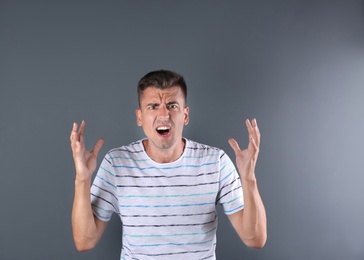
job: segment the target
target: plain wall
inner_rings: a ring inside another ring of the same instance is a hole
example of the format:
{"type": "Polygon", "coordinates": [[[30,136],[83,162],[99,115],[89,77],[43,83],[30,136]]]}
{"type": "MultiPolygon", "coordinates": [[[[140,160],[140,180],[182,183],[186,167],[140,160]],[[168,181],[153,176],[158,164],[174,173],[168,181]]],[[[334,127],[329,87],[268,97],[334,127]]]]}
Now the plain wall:
{"type": "Polygon", "coordinates": [[[145,136],[135,123],[135,109],[137,105],[136,86],[139,79],[149,71],[162,68],[174,70],[184,75],[189,88],[190,124],[185,128],[184,137],[224,149],[234,160],[234,154],[227,142],[228,137],[235,137],[243,148],[247,145],[247,133],[244,123],[245,118],[256,117],[262,134],[260,154],[256,171],[260,192],[266,207],[268,222],[268,240],[264,249],[248,249],[238,238],[225,216],[219,212],[217,259],[267,259],[293,260],[322,259],[341,260],[364,259],[364,157],[364,2],[348,0],[336,1],[283,0],[229,1],[166,1],[0,1],[0,160],[1,170],[0,259],[10,260],[21,259],[119,259],[122,225],[114,215],[99,245],[92,252],[78,253],[74,247],[71,229],[71,211],[74,187],[74,168],[69,140],[72,123],[87,119],[86,142],[90,149],[98,137],[104,137],[106,141],[98,160],[110,149],[128,143],[145,136]]]}

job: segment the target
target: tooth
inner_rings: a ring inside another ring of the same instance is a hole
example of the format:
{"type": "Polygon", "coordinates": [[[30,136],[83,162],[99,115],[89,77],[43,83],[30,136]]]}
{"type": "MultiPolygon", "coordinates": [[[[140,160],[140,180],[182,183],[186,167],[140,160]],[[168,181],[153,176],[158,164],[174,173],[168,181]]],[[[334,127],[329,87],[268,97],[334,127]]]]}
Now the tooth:
{"type": "Polygon", "coordinates": [[[161,127],[156,128],[159,130],[168,130],[168,127],[163,126],[161,127]]]}

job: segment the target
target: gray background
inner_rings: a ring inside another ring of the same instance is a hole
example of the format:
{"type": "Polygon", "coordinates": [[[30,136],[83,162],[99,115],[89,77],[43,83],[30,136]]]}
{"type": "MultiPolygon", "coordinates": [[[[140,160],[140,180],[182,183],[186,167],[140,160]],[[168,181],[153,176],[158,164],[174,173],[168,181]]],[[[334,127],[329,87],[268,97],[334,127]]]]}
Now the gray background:
{"type": "Polygon", "coordinates": [[[243,122],[245,118],[257,117],[262,134],[261,150],[256,172],[259,186],[268,216],[268,242],[263,250],[249,249],[240,242],[226,218],[220,211],[217,254],[219,259],[364,259],[364,160],[363,156],[364,138],[364,1],[256,0],[252,1],[0,1],[0,146],[1,184],[0,259],[119,259],[121,225],[115,215],[97,248],[88,253],[78,253],[73,244],[70,219],[73,195],[74,169],[68,140],[73,121],[88,120],[86,143],[90,149],[98,137],[104,137],[106,141],[99,159],[110,149],[143,137],[143,132],[135,125],[136,85],[140,77],[151,70],[164,68],[175,70],[185,76],[189,89],[190,123],[183,133],[186,137],[224,149],[234,159],[226,139],[234,136],[243,147],[247,145],[247,133],[243,122]]]}

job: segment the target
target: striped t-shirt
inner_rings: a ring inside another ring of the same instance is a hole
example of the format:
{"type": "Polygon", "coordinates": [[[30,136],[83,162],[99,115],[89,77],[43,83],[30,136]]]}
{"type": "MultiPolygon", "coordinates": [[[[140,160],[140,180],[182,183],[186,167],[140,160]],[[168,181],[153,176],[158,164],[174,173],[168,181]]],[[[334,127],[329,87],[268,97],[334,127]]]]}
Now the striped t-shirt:
{"type": "Polygon", "coordinates": [[[182,156],[174,162],[161,164],[154,161],[146,154],[141,140],[125,146],[111,150],[104,158],[91,188],[91,197],[94,214],[103,221],[109,221],[113,212],[118,213],[123,225],[121,259],[139,259],[143,260],[148,259],[216,259],[215,255],[217,220],[216,205],[221,204],[226,214],[232,214],[244,208],[243,193],[240,178],[230,158],[222,150],[186,139],[186,145],[182,156]]]}

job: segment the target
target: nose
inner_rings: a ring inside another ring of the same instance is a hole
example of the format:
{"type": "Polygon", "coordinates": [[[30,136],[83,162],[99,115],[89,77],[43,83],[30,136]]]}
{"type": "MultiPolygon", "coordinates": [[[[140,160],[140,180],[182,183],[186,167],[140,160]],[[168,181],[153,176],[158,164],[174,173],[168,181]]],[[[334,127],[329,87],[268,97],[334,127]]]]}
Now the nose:
{"type": "Polygon", "coordinates": [[[170,116],[168,108],[165,106],[161,106],[159,110],[159,117],[165,119],[169,119],[170,116]]]}

